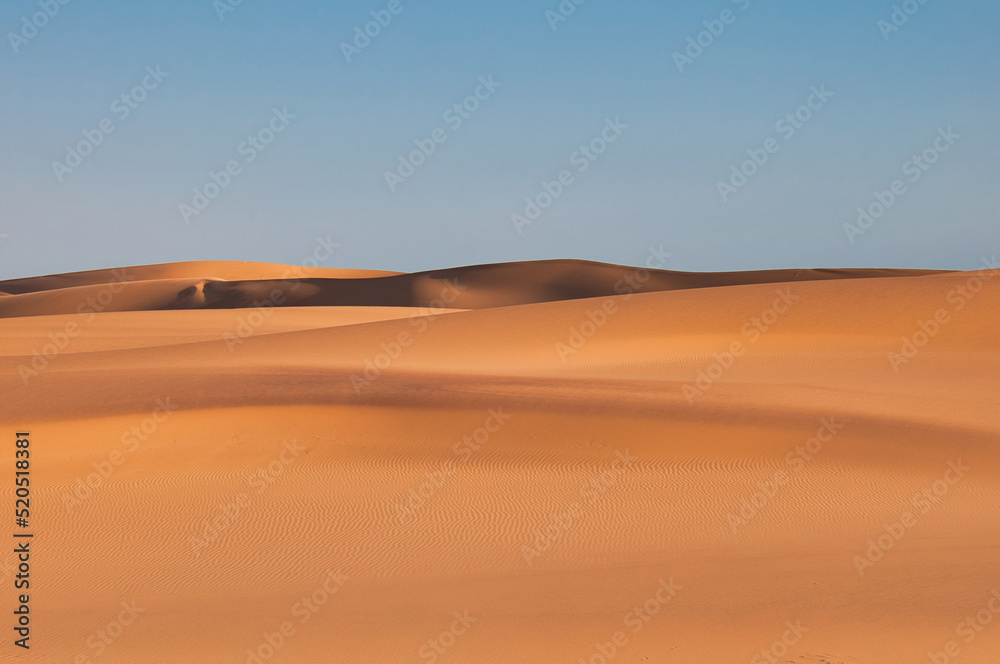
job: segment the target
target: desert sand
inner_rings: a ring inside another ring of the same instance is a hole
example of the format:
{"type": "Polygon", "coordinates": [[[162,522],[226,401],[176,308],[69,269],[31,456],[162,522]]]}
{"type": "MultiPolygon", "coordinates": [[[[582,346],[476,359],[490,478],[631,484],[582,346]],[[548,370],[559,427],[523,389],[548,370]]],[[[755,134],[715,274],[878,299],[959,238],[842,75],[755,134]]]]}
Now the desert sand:
{"type": "MultiPolygon", "coordinates": [[[[32,456],[31,649],[12,647],[15,553],[1,553],[4,661],[55,663],[293,662],[684,663],[904,664],[1000,662],[1000,271],[788,270],[697,274],[571,261],[544,261],[402,273],[221,262],[177,263],[0,281],[1,465],[13,468],[15,431],[30,431],[32,456]]],[[[7,478],[0,489],[4,509],[13,509],[14,485],[7,478]]]]}

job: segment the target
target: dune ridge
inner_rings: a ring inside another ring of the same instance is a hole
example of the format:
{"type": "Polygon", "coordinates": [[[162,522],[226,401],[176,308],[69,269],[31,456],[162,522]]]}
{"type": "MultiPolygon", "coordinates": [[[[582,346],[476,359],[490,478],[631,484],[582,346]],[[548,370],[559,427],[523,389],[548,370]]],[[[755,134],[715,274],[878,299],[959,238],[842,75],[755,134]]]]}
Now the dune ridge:
{"type": "Polygon", "coordinates": [[[19,296],[0,303],[0,318],[74,313],[82,305],[105,311],[139,311],[176,309],[246,308],[260,306],[369,306],[474,309],[618,295],[637,292],[653,292],[750,284],[865,278],[923,276],[941,272],[926,270],[846,269],[799,269],[709,273],[695,273],[630,267],[575,260],[551,260],[509,264],[482,265],[405,274],[355,270],[315,269],[254,263],[204,262],[143,266],[0,281],[0,289],[19,296]]]}

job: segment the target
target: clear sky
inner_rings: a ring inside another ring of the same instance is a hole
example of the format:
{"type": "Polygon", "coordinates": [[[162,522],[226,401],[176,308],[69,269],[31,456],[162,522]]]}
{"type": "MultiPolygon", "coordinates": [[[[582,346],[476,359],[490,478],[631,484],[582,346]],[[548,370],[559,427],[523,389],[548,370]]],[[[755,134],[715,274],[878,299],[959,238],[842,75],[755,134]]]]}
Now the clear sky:
{"type": "Polygon", "coordinates": [[[627,264],[644,263],[650,247],[666,247],[670,269],[701,270],[871,266],[976,269],[982,257],[1000,253],[997,176],[1000,163],[1000,7],[995,0],[688,1],[594,0],[475,2],[408,0],[321,2],[314,0],[5,0],[0,7],[0,118],[0,278],[145,263],[213,259],[300,263],[315,253],[318,238],[339,245],[322,265],[410,271],[480,263],[548,258],[579,258],[627,264]]]}

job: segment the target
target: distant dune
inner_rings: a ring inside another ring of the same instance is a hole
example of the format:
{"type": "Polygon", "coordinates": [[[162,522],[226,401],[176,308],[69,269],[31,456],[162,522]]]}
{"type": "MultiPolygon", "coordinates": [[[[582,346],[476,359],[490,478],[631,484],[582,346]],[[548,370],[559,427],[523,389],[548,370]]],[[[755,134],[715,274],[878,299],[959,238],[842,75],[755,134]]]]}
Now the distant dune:
{"type": "Polygon", "coordinates": [[[280,279],[309,277],[350,278],[389,276],[400,273],[381,271],[326,268],[314,268],[255,262],[217,261],[191,261],[183,262],[87,271],[9,280],[1,282],[9,293],[16,294],[82,286],[101,285],[124,280],[143,281],[174,279],[253,280],[258,279],[280,279]]]}
{"type": "MultiPolygon", "coordinates": [[[[697,274],[562,260],[452,268],[409,274],[214,261],[133,267],[0,281],[0,419],[7,434],[30,429],[33,448],[33,524],[38,550],[32,650],[13,661],[70,662],[81,653],[99,664],[182,662],[481,662],[898,664],[930,661],[944,651],[953,662],[991,662],[1000,650],[1000,588],[996,579],[1000,517],[1000,271],[786,270],[697,274]],[[143,610],[101,653],[88,639],[121,617],[123,601],[143,610]]],[[[0,553],[0,576],[10,577],[15,555],[0,553]]],[[[13,506],[13,488],[6,482],[3,501],[13,506]]]]}
{"type": "Polygon", "coordinates": [[[308,269],[258,263],[198,262],[134,267],[0,281],[0,289],[21,296],[0,303],[0,317],[32,316],[75,313],[81,302],[103,295],[108,301],[102,311],[134,311],[180,309],[229,309],[264,305],[289,306],[348,306],[485,308],[618,295],[634,292],[653,292],[738,285],[840,279],[917,276],[936,273],[932,271],[871,269],[811,270],[805,269],[718,273],[695,273],[645,269],[573,260],[551,260],[454,268],[407,274],[356,270],[308,269]],[[125,291],[110,298],[109,288],[125,291]]]}

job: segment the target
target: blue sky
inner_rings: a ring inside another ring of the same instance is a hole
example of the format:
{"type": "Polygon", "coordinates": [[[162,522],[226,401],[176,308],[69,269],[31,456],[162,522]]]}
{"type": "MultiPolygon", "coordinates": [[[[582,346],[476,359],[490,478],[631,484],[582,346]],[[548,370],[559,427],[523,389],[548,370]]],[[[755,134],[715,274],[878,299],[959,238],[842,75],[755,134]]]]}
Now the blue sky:
{"type": "Polygon", "coordinates": [[[0,113],[0,278],[145,263],[214,259],[302,263],[322,237],[340,245],[324,266],[411,271],[478,263],[549,258],[579,258],[628,264],[643,263],[651,246],[666,246],[671,269],[702,270],[872,266],[972,269],[1000,250],[996,179],[1000,158],[997,73],[1000,69],[1000,7],[992,0],[788,2],[734,0],[664,2],[591,0],[582,3],[552,1],[494,3],[414,0],[343,2],[242,0],[111,1],[7,0],[0,9],[0,113]],[[859,207],[876,211],[897,180],[901,186],[880,217],[856,234],[859,207]],[[378,18],[368,42],[345,57],[343,46],[378,18]],[[674,53],[687,50],[692,40],[705,46],[680,71],[674,53]],[[804,120],[789,137],[776,123],[797,111],[804,120]],[[547,206],[525,225],[527,199],[547,206]],[[735,168],[751,175],[723,195],[735,168]],[[925,152],[936,161],[914,170],[910,159],[925,152]],[[831,93],[820,104],[813,88],[831,93]]]}

